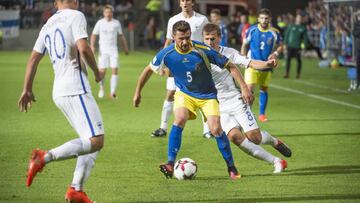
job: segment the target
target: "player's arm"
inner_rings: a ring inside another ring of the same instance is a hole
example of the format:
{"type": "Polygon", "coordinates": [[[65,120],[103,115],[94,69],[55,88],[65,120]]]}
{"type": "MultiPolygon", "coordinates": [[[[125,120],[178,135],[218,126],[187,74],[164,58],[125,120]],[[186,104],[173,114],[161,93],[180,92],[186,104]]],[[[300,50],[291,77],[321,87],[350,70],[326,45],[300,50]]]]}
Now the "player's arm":
{"type": "Polygon", "coordinates": [[[241,55],[237,52],[232,56],[230,61],[234,64],[239,65],[246,68],[251,68],[259,70],[264,69],[273,68],[277,66],[276,60],[272,59],[267,61],[253,60],[241,55]]]}
{"type": "Polygon", "coordinates": [[[92,52],[95,54],[96,50],[96,48],[95,44],[97,39],[97,35],[93,34],[91,34],[90,40],[90,44],[92,52]]]}
{"type": "Polygon", "coordinates": [[[272,54],[269,55],[268,59],[275,59],[277,60],[280,53],[282,53],[283,49],[283,44],[284,43],[280,42],[279,45],[272,54]]]}
{"type": "Polygon", "coordinates": [[[233,63],[229,62],[226,66],[227,70],[228,69],[232,76],[239,85],[241,89],[242,95],[243,98],[246,103],[250,105],[253,103],[254,99],[254,97],[252,93],[248,88],[240,72],[236,66],[233,63]]]}
{"type": "Polygon", "coordinates": [[[32,104],[32,102],[36,102],[35,97],[32,91],[33,83],[36,73],[38,65],[43,56],[44,55],[35,51],[32,51],[26,66],[26,70],[24,82],[24,85],[22,93],[18,101],[18,106],[21,112],[27,112],[28,108],[31,108],[32,104]]]}
{"type": "Polygon", "coordinates": [[[150,64],[147,66],[146,66],[141,74],[138,79],[133,99],[133,106],[138,108],[141,102],[141,92],[143,88],[151,76],[153,72],[153,70],[151,68],[150,64]]]}
{"type": "Polygon", "coordinates": [[[122,34],[120,34],[119,37],[119,41],[120,41],[125,54],[128,55],[129,53],[129,51],[127,41],[124,35],[122,34]]]}
{"type": "Polygon", "coordinates": [[[103,76],[99,73],[95,58],[94,59],[94,55],[85,38],[84,38],[76,40],[76,44],[77,48],[82,59],[86,60],[85,61],[90,67],[94,73],[95,79],[96,82],[100,82],[102,80],[103,76]]]}
{"type": "Polygon", "coordinates": [[[246,56],[249,49],[249,44],[248,42],[247,44],[245,39],[244,42],[241,47],[241,55],[246,56]]]}

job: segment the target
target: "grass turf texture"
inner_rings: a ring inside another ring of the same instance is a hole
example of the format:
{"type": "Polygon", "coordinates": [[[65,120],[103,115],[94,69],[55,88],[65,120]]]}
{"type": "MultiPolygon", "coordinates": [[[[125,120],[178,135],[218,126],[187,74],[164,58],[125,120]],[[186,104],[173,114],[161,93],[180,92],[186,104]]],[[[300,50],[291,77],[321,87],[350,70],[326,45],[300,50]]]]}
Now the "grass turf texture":
{"type": "MultiPolygon", "coordinates": [[[[320,100],[301,94],[292,93],[276,88],[270,88],[269,100],[267,113],[270,121],[259,126],[282,139],[293,149],[293,157],[288,159],[288,169],[284,174],[272,175],[273,166],[248,156],[232,144],[232,149],[236,164],[243,177],[240,181],[232,181],[228,176],[224,162],[216,147],[215,140],[202,139],[202,128],[200,119],[188,122],[183,134],[183,142],[178,158],[189,157],[197,162],[199,169],[195,181],[166,180],[158,170],[158,165],[167,160],[167,138],[151,138],[150,133],[159,126],[160,113],[165,93],[165,78],[153,75],[143,91],[141,108],[135,109],[132,105],[132,98],[137,78],[143,69],[153,57],[152,53],[135,52],[128,56],[120,55],[121,67],[119,73],[118,100],[102,99],[96,98],[102,112],[106,133],[105,146],[99,156],[85,189],[91,199],[101,202],[277,202],[281,201],[290,202],[322,201],[351,202],[360,201],[360,109],[320,100]]],[[[52,101],[51,96],[53,72],[47,55],[39,66],[33,89],[37,100],[32,109],[26,114],[19,113],[16,103],[21,92],[25,70],[25,66],[29,52],[0,52],[0,91],[2,96],[0,102],[0,140],[0,169],[1,173],[0,202],[62,202],[67,187],[71,182],[76,159],[50,163],[35,179],[30,189],[25,187],[25,174],[31,150],[35,148],[50,149],[78,136],[52,101]]],[[[318,69],[316,60],[306,59],[303,64],[303,72],[301,80],[282,78],[284,71],[283,66],[274,72],[272,84],[360,106],[360,94],[342,92],[324,87],[347,89],[346,69],[318,69]],[[308,82],[317,84],[323,87],[310,87],[308,82]]],[[[93,95],[97,95],[98,88],[90,71],[93,95]]],[[[108,71],[106,85],[107,94],[109,94],[109,81],[110,71],[108,71]]],[[[257,96],[253,107],[254,113],[258,112],[257,96]]],[[[282,156],[270,147],[264,146],[275,155],[282,156]]],[[[295,75],[294,63],[291,76],[295,75]]]]}

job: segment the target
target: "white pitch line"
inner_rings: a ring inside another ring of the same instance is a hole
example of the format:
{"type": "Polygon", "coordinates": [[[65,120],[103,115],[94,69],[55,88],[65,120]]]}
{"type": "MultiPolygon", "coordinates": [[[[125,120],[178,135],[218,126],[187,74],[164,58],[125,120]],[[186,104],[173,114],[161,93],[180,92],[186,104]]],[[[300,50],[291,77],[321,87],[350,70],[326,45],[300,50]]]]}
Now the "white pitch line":
{"type": "Polygon", "coordinates": [[[345,93],[349,94],[349,91],[344,90],[342,89],[329,87],[324,85],[316,84],[317,83],[308,82],[300,80],[294,80],[294,82],[299,83],[306,85],[315,87],[325,89],[331,90],[337,92],[345,93]]]}
{"type": "Polygon", "coordinates": [[[307,93],[297,90],[284,87],[278,85],[270,84],[270,88],[271,87],[282,90],[290,92],[307,96],[313,98],[325,101],[332,103],[333,103],[341,105],[358,109],[360,109],[360,106],[344,102],[329,98],[320,96],[315,94],[311,94],[307,93]]]}

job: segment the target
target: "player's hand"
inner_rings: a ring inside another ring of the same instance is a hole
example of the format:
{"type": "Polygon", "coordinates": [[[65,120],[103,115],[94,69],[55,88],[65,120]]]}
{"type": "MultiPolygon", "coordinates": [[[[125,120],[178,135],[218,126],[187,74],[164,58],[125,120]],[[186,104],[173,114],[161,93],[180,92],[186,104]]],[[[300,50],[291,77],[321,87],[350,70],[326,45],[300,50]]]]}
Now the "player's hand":
{"type": "Polygon", "coordinates": [[[129,55],[129,51],[124,51],[125,55],[129,55]]]}
{"type": "Polygon", "coordinates": [[[133,106],[135,107],[139,107],[139,106],[141,102],[141,95],[139,94],[135,94],[133,98],[133,106]]]}
{"type": "Polygon", "coordinates": [[[275,55],[275,51],[274,53],[270,54],[268,58],[268,60],[273,59],[278,59],[278,55],[276,53],[275,55]]]}
{"type": "Polygon", "coordinates": [[[96,73],[98,74],[95,73],[95,80],[98,84],[104,77],[104,74],[100,72],[96,73]]]}
{"type": "Polygon", "coordinates": [[[278,63],[277,59],[271,59],[267,61],[266,62],[267,66],[273,68],[274,68],[278,67],[278,63]]]}
{"type": "Polygon", "coordinates": [[[29,91],[23,91],[18,101],[18,105],[20,112],[28,112],[26,111],[32,107],[32,102],[36,102],[35,97],[33,93],[29,91]]]}
{"type": "Polygon", "coordinates": [[[254,97],[252,92],[246,87],[247,88],[242,88],[241,90],[242,96],[246,104],[247,103],[248,105],[252,105],[253,101],[254,101],[254,97]]]}

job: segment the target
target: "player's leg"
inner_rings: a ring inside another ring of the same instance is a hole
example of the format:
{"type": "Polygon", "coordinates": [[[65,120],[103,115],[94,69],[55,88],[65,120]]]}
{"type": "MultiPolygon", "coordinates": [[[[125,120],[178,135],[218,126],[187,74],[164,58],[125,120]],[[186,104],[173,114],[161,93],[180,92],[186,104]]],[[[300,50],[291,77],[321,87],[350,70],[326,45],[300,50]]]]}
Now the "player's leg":
{"type": "Polygon", "coordinates": [[[226,134],[222,129],[220,122],[220,118],[219,105],[217,100],[215,99],[206,99],[208,100],[203,100],[199,102],[198,101],[198,105],[205,116],[206,116],[207,120],[211,133],[215,137],[217,144],[219,150],[221,154],[227,165],[228,169],[229,176],[233,179],[237,179],[241,177],[236,168],[234,162],[229,140],[226,134]]]}
{"type": "Polygon", "coordinates": [[[292,59],[291,52],[292,49],[291,48],[287,48],[286,59],[286,71],[284,77],[285,78],[289,78],[290,69],[291,65],[291,57],[292,59]]]}
{"type": "Polygon", "coordinates": [[[297,73],[296,78],[299,79],[300,77],[302,65],[301,54],[301,49],[294,49],[296,53],[295,52],[295,56],[297,60],[297,73]]]}
{"type": "Polygon", "coordinates": [[[112,70],[112,75],[110,81],[110,98],[115,99],[117,98],[116,94],[116,90],[118,83],[118,77],[119,79],[118,73],[118,69],[119,65],[118,60],[118,52],[115,52],[111,54],[110,59],[110,66],[112,70]]]}
{"type": "Polygon", "coordinates": [[[172,77],[168,77],[167,79],[167,83],[166,87],[167,91],[166,97],[164,101],[161,116],[161,120],[160,127],[154,131],[152,132],[152,136],[157,137],[163,137],[167,135],[168,122],[171,116],[173,110],[174,102],[174,96],[176,88],[174,78],[172,77]]]}
{"type": "Polygon", "coordinates": [[[183,129],[188,119],[196,119],[196,107],[192,101],[192,98],[178,91],[175,95],[175,102],[174,113],[175,117],[174,122],[169,135],[168,148],[168,160],[167,164],[160,165],[160,170],[167,178],[171,178],[173,174],[173,168],[176,158],[178,152],[181,146],[182,134],[183,129]]]}
{"type": "Polygon", "coordinates": [[[213,138],[213,136],[210,131],[210,129],[206,121],[206,119],[204,115],[203,115],[201,111],[202,117],[201,115],[203,126],[203,137],[205,138],[209,138],[207,139],[213,138]]]}
{"type": "Polygon", "coordinates": [[[266,109],[268,101],[268,87],[270,80],[271,76],[271,72],[269,71],[267,72],[260,72],[259,83],[260,87],[259,96],[259,109],[260,107],[259,114],[259,121],[261,122],[265,122],[268,120],[266,116],[266,109]]]}
{"type": "Polygon", "coordinates": [[[80,136],[80,138],[74,139],[48,151],[38,150],[34,150],[32,158],[29,164],[27,183],[27,186],[30,186],[35,175],[42,170],[45,165],[53,161],[58,161],[76,157],[94,152],[99,150],[102,148],[104,140],[104,135],[102,120],[100,112],[93,97],[88,94],[80,95],[55,98],[55,102],[58,107],[63,113],[72,126],[80,136]]]}
{"type": "Polygon", "coordinates": [[[104,76],[102,80],[99,83],[99,91],[98,96],[99,98],[103,98],[105,93],[104,85],[105,85],[106,68],[110,66],[110,62],[109,55],[107,54],[99,53],[99,61],[98,65],[100,74],[104,76]]]}

